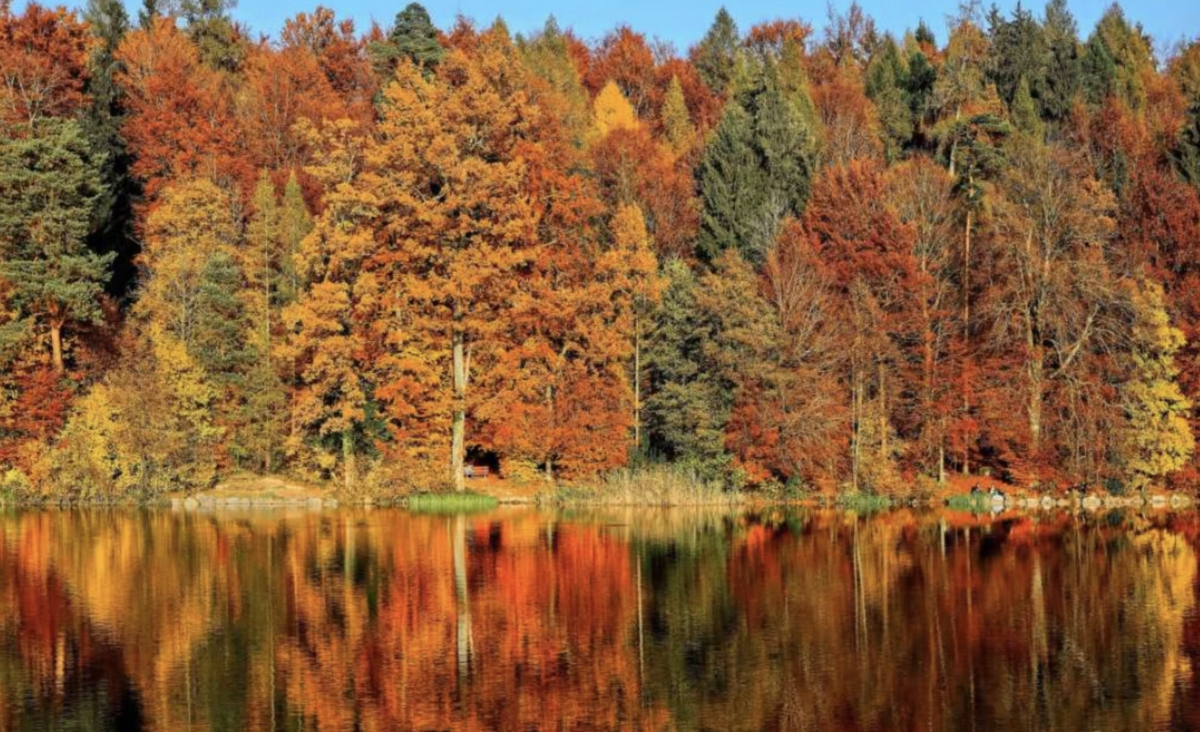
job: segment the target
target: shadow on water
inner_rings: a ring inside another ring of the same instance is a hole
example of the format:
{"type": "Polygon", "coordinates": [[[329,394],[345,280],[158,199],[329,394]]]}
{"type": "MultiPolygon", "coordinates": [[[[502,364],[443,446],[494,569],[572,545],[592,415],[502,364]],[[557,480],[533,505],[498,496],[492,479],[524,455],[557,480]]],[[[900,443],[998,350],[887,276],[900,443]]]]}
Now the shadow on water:
{"type": "Polygon", "coordinates": [[[148,510],[0,512],[0,730],[712,729],[717,730],[1200,730],[1200,616],[1197,606],[1200,516],[1110,512],[1027,515],[905,510],[864,515],[830,510],[598,509],[550,512],[510,507],[486,513],[412,513],[395,510],[173,512],[148,510]]]}

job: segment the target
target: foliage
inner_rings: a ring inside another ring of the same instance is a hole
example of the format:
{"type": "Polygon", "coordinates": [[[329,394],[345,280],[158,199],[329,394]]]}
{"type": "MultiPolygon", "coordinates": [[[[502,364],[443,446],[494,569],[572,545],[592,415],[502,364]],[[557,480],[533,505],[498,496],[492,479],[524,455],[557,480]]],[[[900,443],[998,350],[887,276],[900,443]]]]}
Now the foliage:
{"type": "Polygon", "coordinates": [[[1200,476],[1194,441],[1200,378],[1200,44],[1183,45],[1160,68],[1145,30],[1114,6],[1082,40],[1065,0],[1051,0],[1042,15],[963,4],[940,42],[923,22],[904,35],[882,34],[859,5],[831,14],[824,30],[787,17],[740,31],[725,9],[686,55],[625,25],[587,43],[551,20],[531,36],[511,36],[501,19],[482,31],[466,19],[440,30],[417,3],[364,33],[323,7],[287,20],[276,43],[251,39],[231,18],[229,0],[145,1],[134,29],[121,2],[90,0],[84,13],[0,3],[0,470],[18,470],[34,492],[103,498],[205,488],[226,471],[287,472],[311,481],[339,481],[344,496],[461,487],[468,454],[507,480],[569,481],[625,495],[631,486],[595,478],[633,465],[664,464],[723,488],[908,499],[960,474],[988,473],[1023,485],[1195,485],[1200,476]]]}

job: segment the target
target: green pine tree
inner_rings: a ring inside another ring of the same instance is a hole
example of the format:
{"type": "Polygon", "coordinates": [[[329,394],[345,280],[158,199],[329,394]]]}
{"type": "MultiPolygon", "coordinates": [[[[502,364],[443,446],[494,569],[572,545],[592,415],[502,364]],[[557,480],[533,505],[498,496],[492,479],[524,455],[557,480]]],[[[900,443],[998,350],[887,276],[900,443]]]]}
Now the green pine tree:
{"type": "Polygon", "coordinates": [[[717,94],[723,94],[728,90],[733,79],[740,41],[740,37],[736,22],[723,6],[718,12],[711,27],[693,52],[693,61],[703,81],[717,94]]]}
{"type": "Polygon", "coordinates": [[[807,201],[813,165],[814,136],[804,123],[797,105],[782,94],[775,64],[769,62],[764,67],[740,81],[736,97],[728,103],[721,121],[706,147],[697,172],[702,207],[701,232],[697,251],[703,260],[713,262],[722,251],[734,249],[755,266],[761,265],[775,241],[779,226],[786,217],[800,217],[807,201]]]}
{"type": "Polygon", "coordinates": [[[648,366],[650,396],[646,403],[646,425],[651,449],[661,457],[694,467],[701,475],[711,479],[723,474],[730,462],[724,447],[724,431],[729,418],[731,403],[718,375],[710,369],[705,354],[706,340],[710,333],[698,309],[696,297],[697,277],[683,261],[672,260],[663,267],[667,283],[655,315],[653,330],[649,336],[646,358],[648,366]]]}
{"type": "Polygon", "coordinates": [[[86,246],[105,192],[102,175],[104,160],[89,149],[88,141],[78,121],[43,120],[33,130],[8,131],[0,137],[0,276],[13,287],[13,301],[23,316],[32,318],[49,330],[54,368],[61,373],[65,370],[63,342],[65,328],[72,322],[96,322],[102,317],[97,298],[108,279],[113,254],[98,254],[86,246]]]}
{"type": "Polygon", "coordinates": [[[1075,19],[1068,10],[1066,0],[1050,0],[1045,8],[1044,33],[1049,55],[1049,59],[1044,84],[1038,99],[1040,111],[1043,118],[1057,122],[1065,120],[1070,111],[1072,103],[1082,90],[1082,53],[1075,19]]]}
{"type": "Polygon", "coordinates": [[[1044,135],[1044,126],[1038,113],[1038,109],[1031,95],[1028,81],[1022,77],[1010,108],[1010,114],[1014,127],[1020,132],[1034,139],[1041,141],[1044,135]]]}
{"type": "Polygon", "coordinates": [[[906,90],[908,84],[907,69],[898,47],[892,36],[887,36],[879,50],[873,55],[865,74],[865,91],[876,107],[882,127],[882,136],[888,160],[896,160],[911,141],[914,129],[912,112],[906,90]]]}
{"type": "Polygon", "coordinates": [[[419,66],[429,69],[436,67],[445,54],[445,50],[440,44],[437,30],[424,6],[415,2],[408,5],[398,13],[386,41],[372,44],[369,50],[377,71],[385,75],[390,73],[401,59],[406,59],[419,66]]]}

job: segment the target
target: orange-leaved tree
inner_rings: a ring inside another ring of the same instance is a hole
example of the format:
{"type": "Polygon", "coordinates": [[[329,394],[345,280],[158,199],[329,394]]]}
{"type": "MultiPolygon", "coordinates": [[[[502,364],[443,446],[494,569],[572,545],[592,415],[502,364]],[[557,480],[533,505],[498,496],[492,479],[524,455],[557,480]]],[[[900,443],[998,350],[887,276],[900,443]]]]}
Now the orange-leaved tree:
{"type": "Polygon", "coordinates": [[[506,322],[518,281],[535,257],[537,214],[526,192],[526,165],[513,151],[527,131],[533,110],[516,82],[520,67],[510,42],[499,30],[484,34],[471,55],[458,48],[450,50],[432,77],[410,64],[401,62],[394,82],[385,90],[376,141],[367,151],[369,171],[361,178],[361,188],[376,195],[381,216],[375,219],[377,246],[368,267],[380,284],[380,306],[419,346],[419,353],[398,344],[390,344],[383,359],[380,395],[394,418],[410,415],[412,398],[401,400],[397,387],[434,373],[437,381],[418,385],[422,416],[432,429],[449,426],[449,473],[456,490],[463,490],[468,414],[477,399],[471,388],[492,362],[505,334],[506,322]]]}

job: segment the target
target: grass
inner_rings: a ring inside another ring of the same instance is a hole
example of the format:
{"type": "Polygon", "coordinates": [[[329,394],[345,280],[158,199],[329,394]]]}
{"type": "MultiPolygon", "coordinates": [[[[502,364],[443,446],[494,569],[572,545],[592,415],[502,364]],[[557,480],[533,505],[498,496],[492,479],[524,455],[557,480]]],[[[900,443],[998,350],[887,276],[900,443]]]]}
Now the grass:
{"type": "Polygon", "coordinates": [[[469,492],[463,493],[427,493],[408,496],[406,504],[408,509],[414,513],[447,514],[478,512],[484,512],[494,510],[500,504],[496,498],[469,492]]]}
{"type": "Polygon", "coordinates": [[[636,470],[626,469],[611,472],[592,484],[559,487],[542,499],[555,503],[567,505],[653,506],[731,506],[740,504],[743,498],[739,493],[727,491],[719,481],[705,481],[693,471],[678,467],[656,466],[636,470]]]}
{"type": "Polygon", "coordinates": [[[960,494],[949,496],[945,501],[946,506],[950,509],[977,512],[988,512],[992,507],[992,502],[990,498],[987,494],[960,494]]]}
{"type": "Polygon", "coordinates": [[[838,496],[835,501],[836,506],[843,509],[860,512],[870,512],[885,511],[893,507],[893,501],[887,496],[863,493],[846,493],[838,496]]]}

